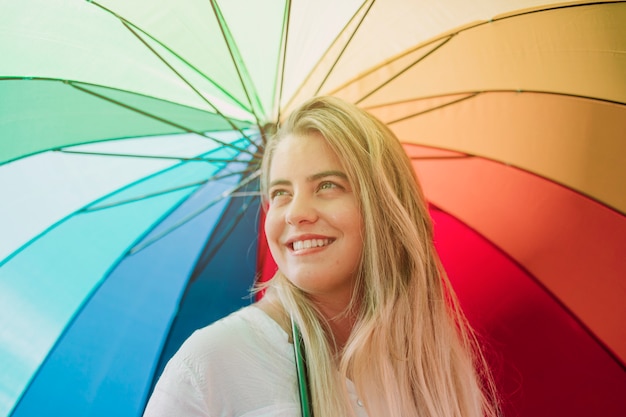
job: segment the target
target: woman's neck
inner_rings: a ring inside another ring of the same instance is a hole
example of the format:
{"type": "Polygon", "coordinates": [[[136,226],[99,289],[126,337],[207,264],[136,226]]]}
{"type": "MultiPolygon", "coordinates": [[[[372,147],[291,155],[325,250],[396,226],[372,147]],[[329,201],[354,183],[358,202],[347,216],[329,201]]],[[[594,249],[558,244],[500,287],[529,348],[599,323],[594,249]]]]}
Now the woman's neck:
{"type": "Polygon", "coordinates": [[[337,353],[342,351],[350,336],[356,320],[356,316],[353,311],[344,305],[335,305],[322,302],[323,301],[312,300],[315,304],[318,310],[327,322],[336,344],[337,353]]]}
{"type": "MultiPolygon", "coordinates": [[[[311,299],[325,320],[329,327],[336,345],[337,353],[341,351],[347,342],[349,338],[356,319],[356,315],[344,306],[334,305],[315,299],[311,299]]],[[[291,335],[291,326],[289,316],[278,298],[267,293],[262,299],[255,304],[260,309],[276,322],[287,334],[291,335]]]]}

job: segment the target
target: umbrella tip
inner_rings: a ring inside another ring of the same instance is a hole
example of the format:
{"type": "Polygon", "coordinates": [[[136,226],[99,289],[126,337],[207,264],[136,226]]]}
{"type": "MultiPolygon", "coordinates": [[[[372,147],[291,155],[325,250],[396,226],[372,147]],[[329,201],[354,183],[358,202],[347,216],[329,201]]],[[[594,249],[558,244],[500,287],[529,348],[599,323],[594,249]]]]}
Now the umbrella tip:
{"type": "Polygon", "coordinates": [[[269,139],[277,133],[278,127],[277,123],[269,122],[262,126],[261,133],[263,144],[266,144],[269,139]]]}

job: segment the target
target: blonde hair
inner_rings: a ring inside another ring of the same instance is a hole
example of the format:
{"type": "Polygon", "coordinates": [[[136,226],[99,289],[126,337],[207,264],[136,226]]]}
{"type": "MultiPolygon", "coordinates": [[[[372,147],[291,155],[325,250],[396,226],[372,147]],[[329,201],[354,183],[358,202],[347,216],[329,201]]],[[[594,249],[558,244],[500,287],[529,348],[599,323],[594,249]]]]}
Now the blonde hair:
{"type": "Polygon", "coordinates": [[[327,323],[306,295],[278,271],[268,285],[268,294],[279,299],[286,311],[291,314],[301,329],[309,365],[309,377],[314,414],[319,417],[330,417],[354,415],[349,403],[345,378],[351,378],[370,416],[481,417],[498,415],[493,385],[486,365],[470,328],[461,312],[433,245],[432,226],[426,203],[411,163],[400,143],[388,127],[366,112],[353,105],[332,97],[317,97],[305,103],[292,113],[268,144],[262,164],[261,188],[266,198],[269,170],[276,145],[287,135],[321,134],[341,159],[360,206],[364,225],[364,246],[350,310],[356,315],[356,322],[349,339],[337,358],[334,354],[336,347],[327,323]]]}

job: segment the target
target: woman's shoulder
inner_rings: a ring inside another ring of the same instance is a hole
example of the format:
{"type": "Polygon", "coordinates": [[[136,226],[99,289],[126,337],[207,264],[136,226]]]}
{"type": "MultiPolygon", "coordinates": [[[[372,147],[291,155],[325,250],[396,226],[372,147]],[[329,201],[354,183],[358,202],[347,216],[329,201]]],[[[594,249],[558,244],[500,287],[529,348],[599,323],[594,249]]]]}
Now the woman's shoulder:
{"type": "Polygon", "coordinates": [[[297,410],[296,376],[291,345],[284,330],[261,310],[253,306],[248,306],[194,332],[169,361],[158,383],[150,406],[155,415],[190,415],[185,411],[192,408],[199,415],[212,415],[216,412],[222,415],[229,409],[228,415],[293,415],[293,410],[297,410]],[[284,409],[290,413],[282,414],[276,412],[284,409]],[[167,411],[158,414],[159,409],[167,411]],[[264,414],[262,410],[270,410],[264,414]]]}
{"type": "Polygon", "coordinates": [[[223,318],[203,328],[196,330],[183,344],[176,355],[185,362],[197,364],[200,362],[236,359],[248,361],[257,356],[283,354],[290,351],[287,333],[271,318],[265,313],[254,305],[250,305],[238,310],[223,318]]]}

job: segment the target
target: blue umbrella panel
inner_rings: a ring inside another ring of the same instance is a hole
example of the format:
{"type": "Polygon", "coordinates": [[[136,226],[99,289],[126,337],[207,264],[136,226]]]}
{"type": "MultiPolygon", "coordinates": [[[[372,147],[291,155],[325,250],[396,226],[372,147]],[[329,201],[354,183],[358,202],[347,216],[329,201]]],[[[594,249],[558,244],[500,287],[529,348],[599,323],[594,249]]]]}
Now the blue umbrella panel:
{"type": "MultiPolygon", "coordinates": [[[[26,347],[4,342],[0,365],[5,371],[0,383],[9,398],[3,398],[3,413],[13,416],[78,416],[94,415],[141,416],[148,395],[165,362],[191,332],[250,302],[246,295],[255,278],[258,202],[258,185],[248,153],[237,153],[237,147],[250,146],[249,140],[231,131],[229,142],[237,146],[213,146],[211,150],[152,173],[62,219],[9,256],[1,269],[0,283],[6,288],[12,288],[11,303],[0,306],[4,317],[14,317],[14,328],[2,329],[4,340],[18,330],[32,342],[26,347]]],[[[78,152],[95,154],[93,147],[87,152],[83,146],[78,152]]]]}

